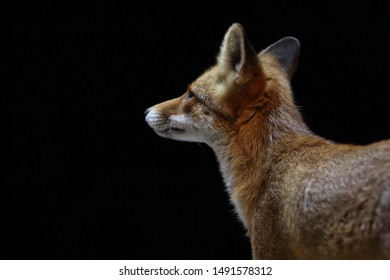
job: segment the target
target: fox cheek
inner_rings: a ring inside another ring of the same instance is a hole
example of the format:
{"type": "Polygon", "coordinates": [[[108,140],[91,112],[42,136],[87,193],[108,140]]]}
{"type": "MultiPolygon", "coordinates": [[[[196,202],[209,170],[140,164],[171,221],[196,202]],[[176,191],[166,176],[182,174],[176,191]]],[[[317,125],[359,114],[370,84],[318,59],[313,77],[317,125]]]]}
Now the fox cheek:
{"type": "Polygon", "coordinates": [[[211,113],[206,109],[203,109],[202,112],[205,116],[210,116],[211,113]]]}
{"type": "Polygon", "coordinates": [[[182,104],[182,112],[185,114],[191,114],[194,109],[196,109],[196,105],[193,100],[188,100],[187,102],[186,100],[184,104],[182,104]]]}

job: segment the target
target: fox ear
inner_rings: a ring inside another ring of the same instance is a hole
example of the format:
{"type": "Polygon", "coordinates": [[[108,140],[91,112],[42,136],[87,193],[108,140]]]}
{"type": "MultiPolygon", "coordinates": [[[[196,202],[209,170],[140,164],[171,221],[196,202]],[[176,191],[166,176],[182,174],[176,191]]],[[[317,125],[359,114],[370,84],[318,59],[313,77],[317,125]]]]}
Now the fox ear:
{"type": "Polygon", "coordinates": [[[237,85],[241,85],[246,83],[251,80],[255,71],[259,68],[259,61],[257,55],[249,41],[242,26],[238,23],[234,23],[229,29],[225,35],[222,43],[218,57],[218,63],[226,74],[234,73],[234,81],[237,85]]]}
{"type": "Polygon", "coordinates": [[[270,53],[276,58],[279,63],[286,71],[289,78],[291,79],[297,67],[298,62],[299,58],[300,48],[300,43],[296,38],[292,37],[286,37],[282,39],[271,45],[261,53],[270,53]]]}

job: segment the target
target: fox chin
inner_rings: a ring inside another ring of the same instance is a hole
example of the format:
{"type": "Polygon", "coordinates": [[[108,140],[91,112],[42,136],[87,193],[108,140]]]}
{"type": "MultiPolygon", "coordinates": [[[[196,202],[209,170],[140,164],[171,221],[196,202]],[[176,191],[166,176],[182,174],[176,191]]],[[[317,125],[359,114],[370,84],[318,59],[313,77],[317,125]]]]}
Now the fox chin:
{"type": "Polygon", "coordinates": [[[158,135],[175,140],[206,143],[214,150],[227,191],[238,217],[244,226],[251,241],[253,259],[390,259],[390,140],[363,146],[336,143],[318,136],[307,127],[294,101],[290,81],[297,67],[301,43],[295,38],[287,36],[257,53],[251,44],[242,26],[236,22],[227,31],[223,39],[215,65],[208,69],[189,85],[184,94],[177,98],[156,105],[146,110],[146,122],[158,135]]]}

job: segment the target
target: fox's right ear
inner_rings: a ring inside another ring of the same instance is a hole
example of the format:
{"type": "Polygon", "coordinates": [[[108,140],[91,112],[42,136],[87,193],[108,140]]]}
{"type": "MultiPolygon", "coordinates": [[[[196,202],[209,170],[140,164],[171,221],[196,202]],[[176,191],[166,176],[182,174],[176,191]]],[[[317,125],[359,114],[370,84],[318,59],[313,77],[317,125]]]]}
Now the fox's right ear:
{"type": "Polygon", "coordinates": [[[259,60],[257,55],[246,35],[243,28],[239,23],[234,23],[229,29],[225,35],[222,43],[218,57],[218,64],[226,75],[233,75],[234,83],[238,85],[244,84],[250,81],[255,73],[259,68],[259,60]]]}

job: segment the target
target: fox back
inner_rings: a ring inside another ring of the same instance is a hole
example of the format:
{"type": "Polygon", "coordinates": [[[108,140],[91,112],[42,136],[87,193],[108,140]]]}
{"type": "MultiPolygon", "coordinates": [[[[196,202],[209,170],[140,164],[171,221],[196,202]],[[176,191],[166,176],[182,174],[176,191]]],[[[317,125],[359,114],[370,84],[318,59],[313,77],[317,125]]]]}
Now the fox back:
{"type": "Polygon", "coordinates": [[[156,105],[147,110],[146,121],[158,135],[175,140],[206,143],[214,150],[226,188],[239,218],[245,227],[251,242],[253,259],[381,259],[390,258],[390,141],[384,141],[365,146],[338,144],[315,135],[306,125],[294,102],[290,81],[296,69],[300,48],[298,40],[291,37],[284,38],[256,54],[241,25],[233,24],[225,35],[215,65],[190,84],[185,93],[179,97],[156,105]]]}

